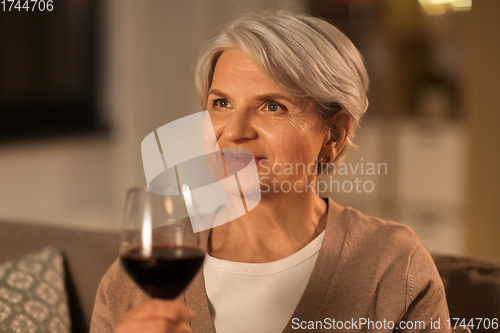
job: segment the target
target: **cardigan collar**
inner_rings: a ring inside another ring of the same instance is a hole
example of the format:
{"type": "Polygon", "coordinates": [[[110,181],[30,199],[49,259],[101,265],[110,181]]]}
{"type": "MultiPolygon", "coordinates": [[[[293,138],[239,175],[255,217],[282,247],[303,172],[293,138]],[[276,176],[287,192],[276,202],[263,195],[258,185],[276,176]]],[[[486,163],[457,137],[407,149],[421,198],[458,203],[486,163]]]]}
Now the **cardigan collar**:
{"type": "MultiPolygon", "coordinates": [[[[295,318],[306,321],[314,320],[332,283],[334,283],[336,271],[347,233],[347,223],[341,223],[348,220],[348,210],[334,202],[330,197],[327,201],[328,206],[327,221],[323,243],[306,288],[293,314],[282,333],[291,333],[297,331],[292,329],[292,319],[295,318]]],[[[215,333],[215,329],[210,314],[203,273],[202,268],[185,293],[185,303],[196,312],[196,316],[191,323],[194,332],[215,333]]],[[[207,243],[210,230],[200,233],[200,241],[203,245],[207,243]]]]}

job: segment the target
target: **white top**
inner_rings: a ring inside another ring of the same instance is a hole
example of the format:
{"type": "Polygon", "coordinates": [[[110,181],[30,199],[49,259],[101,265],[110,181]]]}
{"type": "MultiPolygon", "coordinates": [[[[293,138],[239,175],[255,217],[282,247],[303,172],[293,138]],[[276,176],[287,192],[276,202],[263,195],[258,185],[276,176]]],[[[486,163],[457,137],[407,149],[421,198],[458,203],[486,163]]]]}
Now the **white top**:
{"type": "Polygon", "coordinates": [[[247,263],[235,262],[214,258],[207,254],[203,265],[206,289],[211,316],[217,333],[273,333],[282,332],[293,314],[305,289],[318,255],[324,236],[324,232],[299,251],[283,259],[267,263],[247,263]]]}

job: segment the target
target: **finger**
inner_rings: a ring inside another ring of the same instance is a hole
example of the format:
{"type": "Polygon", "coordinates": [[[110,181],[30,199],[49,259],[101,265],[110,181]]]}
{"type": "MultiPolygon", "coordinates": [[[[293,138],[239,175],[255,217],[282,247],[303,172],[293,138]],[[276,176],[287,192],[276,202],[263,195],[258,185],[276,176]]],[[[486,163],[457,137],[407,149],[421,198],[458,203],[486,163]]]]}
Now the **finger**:
{"type": "Polygon", "coordinates": [[[191,321],[194,317],[194,311],[186,306],[176,301],[161,300],[157,299],[152,299],[141,304],[124,315],[133,320],[139,321],[155,319],[165,319],[171,321],[191,321]]]}
{"type": "MultiPolygon", "coordinates": [[[[172,333],[192,333],[192,329],[191,328],[187,323],[183,322],[177,324],[173,327],[172,328],[172,333]]],[[[170,333],[170,331],[168,332],[170,333]]]]}
{"type": "Polygon", "coordinates": [[[178,323],[169,321],[164,319],[160,319],[145,321],[136,321],[129,319],[120,322],[115,329],[115,333],[134,333],[138,332],[157,333],[192,333],[191,327],[185,323],[178,323]]]}

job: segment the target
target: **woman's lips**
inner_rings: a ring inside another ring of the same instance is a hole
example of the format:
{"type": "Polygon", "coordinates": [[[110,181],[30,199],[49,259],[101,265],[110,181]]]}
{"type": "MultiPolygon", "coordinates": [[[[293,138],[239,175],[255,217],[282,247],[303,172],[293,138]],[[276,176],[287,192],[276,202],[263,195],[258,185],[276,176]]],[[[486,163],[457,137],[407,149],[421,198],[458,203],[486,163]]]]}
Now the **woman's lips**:
{"type": "Polygon", "coordinates": [[[244,153],[232,153],[226,152],[228,153],[223,153],[224,160],[227,166],[243,167],[247,165],[251,162],[252,159],[255,159],[255,163],[259,163],[261,160],[265,160],[267,158],[260,156],[254,156],[253,154],[249,153],[250,154],[244,153]]]}

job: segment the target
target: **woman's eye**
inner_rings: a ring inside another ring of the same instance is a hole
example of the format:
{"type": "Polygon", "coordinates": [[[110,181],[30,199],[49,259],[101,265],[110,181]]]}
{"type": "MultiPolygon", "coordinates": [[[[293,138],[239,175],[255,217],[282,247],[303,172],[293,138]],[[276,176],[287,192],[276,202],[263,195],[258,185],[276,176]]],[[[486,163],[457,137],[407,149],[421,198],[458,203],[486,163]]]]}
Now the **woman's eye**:
{"type": "Polygon", "coordinates": [[[222,108],[226,108],[229,107],[230,104],[227,99],[218,99],[214,101],[214,106],[222,108]]]}
{"type": "Polygon", "coordinates": [[[275,112],[280,111],[286,109],[279,104],[280,103],[273,102],[269,102],[266,106],[266,110],[273,112],[275,112]]]}

